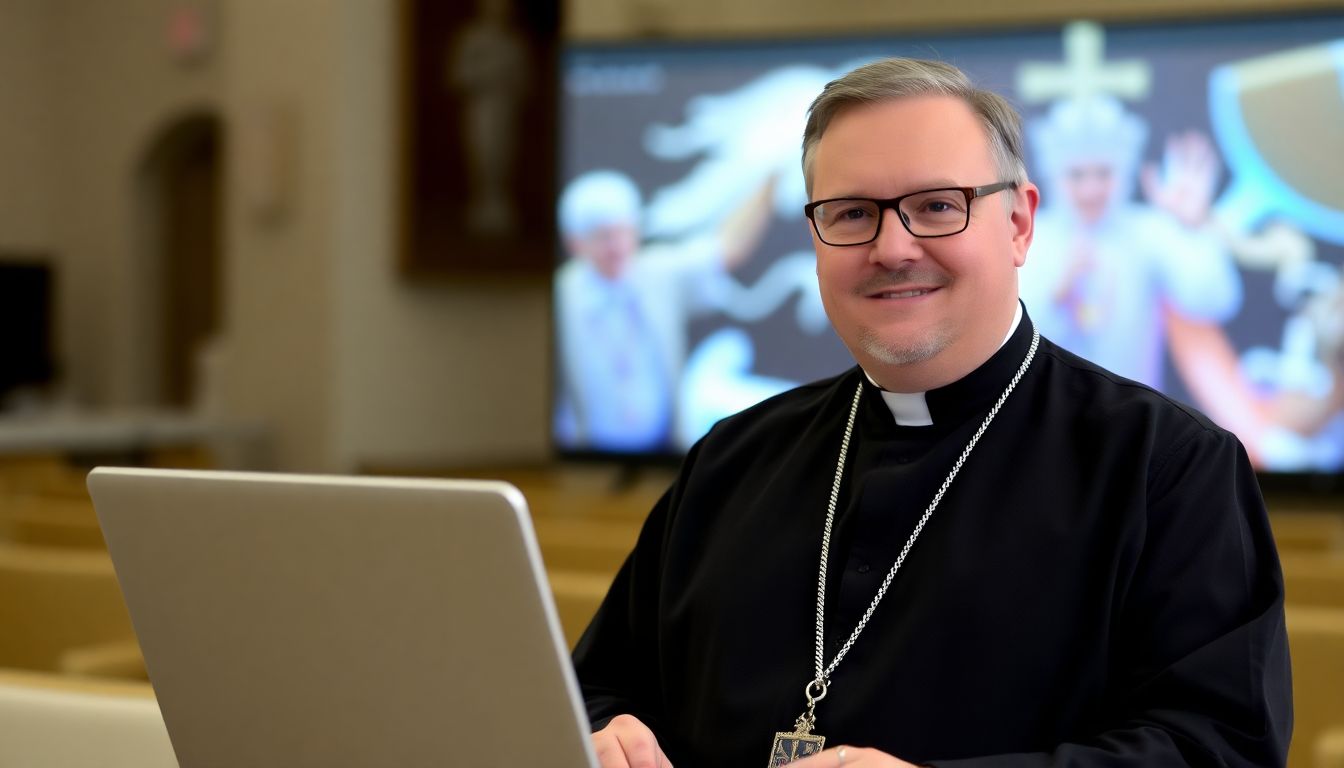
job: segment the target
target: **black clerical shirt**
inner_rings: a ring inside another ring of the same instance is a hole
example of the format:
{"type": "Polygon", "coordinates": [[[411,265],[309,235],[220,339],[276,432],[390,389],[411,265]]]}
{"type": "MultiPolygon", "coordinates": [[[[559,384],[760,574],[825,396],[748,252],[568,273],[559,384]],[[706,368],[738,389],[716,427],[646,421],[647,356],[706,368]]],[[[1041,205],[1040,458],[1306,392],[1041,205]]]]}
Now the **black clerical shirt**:
{"type": "MultiPolygon", "coordinates": [[[[1036,358],[936,509],[870,622],[832,676],[829,694],[816,708],[817,730],[829,743],[876,747],[909,761],[948,766],[1278,765],[1283,762],[1292,722],[1281,575],[1257,483],[1240,442],[1196,412],[1042,341],[1036,358]]],[[[849,636],[933,495],[1025,356],[1033,328],[1027,318],[989,361],[963,379],[926,394],[933,426],[900,427],[860,369],[785,393],[720,423],[690,451],[676,482],[653,510],[635,549],[575,652],[576,668],[595,728],[622,712],[646,721],[678,768],[765,766],[775,731],[788,731],[805,706],[804,687],[813,676],[815,607],[821,535],[845,422],[856,386],[864,387],[830,549],[825,618],[826,664],[849,636]]]]}

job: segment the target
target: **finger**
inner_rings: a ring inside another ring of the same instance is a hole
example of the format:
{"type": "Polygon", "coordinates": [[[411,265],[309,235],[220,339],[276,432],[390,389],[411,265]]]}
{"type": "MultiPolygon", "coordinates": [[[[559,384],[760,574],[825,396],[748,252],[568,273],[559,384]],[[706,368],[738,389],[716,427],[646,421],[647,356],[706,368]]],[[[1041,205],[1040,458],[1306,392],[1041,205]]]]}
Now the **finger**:
{"type": "Polygon", "coordinates": [[[622,747],[618,739],[610,733],[604,731],[593,735],[593,746],[600,768],[630,768],[622,747]]]}
{"type": "Polygon", "coordinates": [[[828,749],[798,761],[790,764],[790,768],[840,768],[840,766],[854,766],[858,757],[858,750],[847,745],[843,745],[834,748],[828,749]]]}
{"type": "Polygon", "coordinates": [[[659,768],[665,758],[652,733],[647,728],[616,731],[615,735],[620,744],[621,749],[628,764],[629,768],[659,768]]]}
{"type": "MultiPolygon", "coordinates": [[[[636,745],[642,742],[647,743],[649,752],[658,750],[656,738],[650,729],[636,717],[628,714],[623,714],[615,717],[603,728],[593,735],[593,745],[601,768],[637,768],[632,751],[639,753],[636,745]]],[[[646,760],[645,765],[652,767],[646,760]]]]}

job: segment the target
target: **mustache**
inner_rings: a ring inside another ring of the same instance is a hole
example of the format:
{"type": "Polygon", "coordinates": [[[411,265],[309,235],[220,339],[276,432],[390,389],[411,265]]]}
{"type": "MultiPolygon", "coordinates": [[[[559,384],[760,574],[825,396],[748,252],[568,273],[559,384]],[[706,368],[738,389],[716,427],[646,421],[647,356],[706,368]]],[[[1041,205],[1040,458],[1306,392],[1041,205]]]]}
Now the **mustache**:
{"type": "Polygon", "coordinates": [[[865,278],[853,289],[856,294],[866,296],[915,285],[923,287],[942,287],[949,283],[947,276],[939,272],[913,266],[912,267],[890,270],[865,278]]]}

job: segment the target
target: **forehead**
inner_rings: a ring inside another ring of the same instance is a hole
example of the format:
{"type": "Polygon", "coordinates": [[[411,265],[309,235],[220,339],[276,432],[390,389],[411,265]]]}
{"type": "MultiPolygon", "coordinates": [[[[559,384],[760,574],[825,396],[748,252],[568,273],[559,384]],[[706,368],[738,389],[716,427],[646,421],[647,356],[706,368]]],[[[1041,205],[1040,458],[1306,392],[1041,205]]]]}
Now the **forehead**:
{"type": "Polygon", "coordinates": [[[963,100],[948,96],[920,96],[902,98],[848,108],[833,118],[819,140],[813,162],[813,199],[851,195],[890,197],[924,188],[943,185],[970,186],[995,181],[995,169],[985,128],[981,120],[963,100]]]}

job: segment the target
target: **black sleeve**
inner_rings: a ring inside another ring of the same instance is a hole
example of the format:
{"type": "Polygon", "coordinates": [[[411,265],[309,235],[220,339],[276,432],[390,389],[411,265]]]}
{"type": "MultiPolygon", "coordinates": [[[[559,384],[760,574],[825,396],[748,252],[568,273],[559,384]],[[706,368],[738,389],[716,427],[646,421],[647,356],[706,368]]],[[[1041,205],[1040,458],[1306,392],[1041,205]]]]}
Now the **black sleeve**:
{"type": "MultiPolygon", "coordinates": [[[[662,592],[662,577],[666,535],[680,487],[679,481],[655,504],[643,526],[635,547],[618,572],[604,600],[574,649],[573,660],[593,731],[599,730],[618,714],[632,714],[646,724],[663,740],[658,727],[665,709],[660,676],[659,606],[662,592]]],[[[683,466],[690,467],[695,451],[694,447],[683,466]]]]}
{"type": "Polygon", "coordinates": [[[1142,551],[1124,593],[1120,629],[1114,643],[1107,725],[1049,752],[992,756],[931,762],[941,768],[1036,766],[1283,766],[1292,726],[1291,682],[1283,606],[1283,583],[1263,501],[1242,444],[1226,432],[1205,430],[1169,448],[1149,476],[1147,528],[1142,551]]]}

